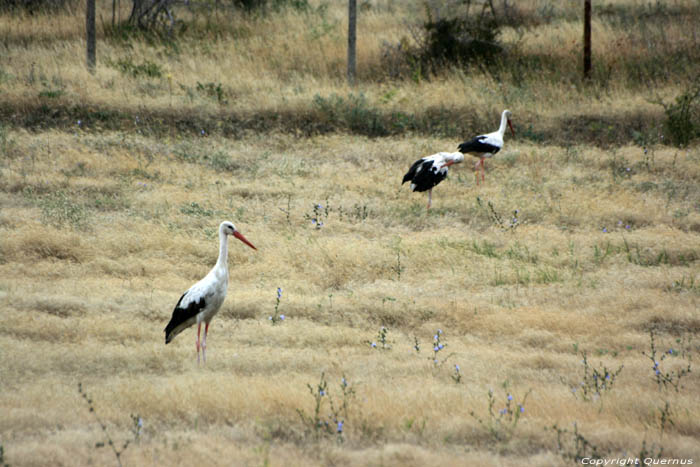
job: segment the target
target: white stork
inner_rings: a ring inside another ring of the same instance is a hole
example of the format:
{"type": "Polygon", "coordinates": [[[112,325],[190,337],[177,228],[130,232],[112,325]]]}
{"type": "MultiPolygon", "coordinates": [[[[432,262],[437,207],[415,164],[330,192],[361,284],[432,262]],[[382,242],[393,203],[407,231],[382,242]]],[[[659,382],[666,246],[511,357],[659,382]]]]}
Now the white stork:
{"type": "Polygon", "coordinates": [[[449,167],[454,164],[463,162],[464,158],[463,154],[459,152],[451,153],[441,152],[436,154],[419,159],[413,163],[403,178],[402,185],[408,181],[412,181],[410,187],[412,191],[423,192],[428,190],[428,200],[427,209],[431,208],[432,189],[447,177],[449,167]]]}
{"type": "MultiPolygon", "coordinates": [[[[506,124],[508,125],[513,135],[515,134],[513,128],[510,118],[512,113],[508,110],[504,110],[502,114],[500,126],[497,131],[487,134],[477,136],[471,140],[462,143],[458,146],[458,150],[462,153],[467,154],[471,154],[480,159],[475,165],[475,172],[481,167],[481,180],[484,181],[484,166],[485,158],[491,158],[502,149],[504,144],[503,137],[505,132],[506,124]]],[[[477,185],[479,183],[478,172],[476,174],[477,185]]]]}
{"type": "Polygon", "coordinates": [[[256,249],[236,228],[233,223],[224,220],[219,227],[219,256],[216,264],[210,272],[201,280],[194,285],[182,295],[174,309],[170,320],[165,329],[165,343],[167,344],[182,331],[196,323],[198,325],[196,343],[198,364],[200,360],[199,355],[201,347],[204,362],[206,363],[206,340],[210,321],[219,310],[226,296],[228,281],[228,246],[227,239],[228,235],[232,235],[250,247],[256,249]],[[200,345],[201,322],[205,322],[205,329],[204,338],[200,345]]]}

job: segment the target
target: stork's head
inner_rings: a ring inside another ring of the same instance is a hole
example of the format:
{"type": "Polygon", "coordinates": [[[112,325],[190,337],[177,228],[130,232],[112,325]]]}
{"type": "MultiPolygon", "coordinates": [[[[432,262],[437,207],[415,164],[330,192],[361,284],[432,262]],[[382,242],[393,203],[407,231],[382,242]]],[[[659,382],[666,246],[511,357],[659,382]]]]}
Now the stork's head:
{"type": "Polygon", "coordinates": [[[456,153],[451,153],[445,156],[445,161],[446,161],[445,165],[448,167],[454,164],[463,162],[464,160],[464,155],[460,152],[454,152],[456,153]]]}
{"type": "Polygon", "coordinates": [[[257,248],[251,243],[238,231],[233,223],[228,221],[223,221],[220,225],[219,231],[225,235],[232,235],[253,249],[257,250],[257,248]]]}
{"type": "Polygon", "coordinates": [[[507,109],[503,111],[502,118],[505,118],[513,136],[515,136],[514,130],[511,122],[511,118],[512,114],[510,110],[507,109]]]}

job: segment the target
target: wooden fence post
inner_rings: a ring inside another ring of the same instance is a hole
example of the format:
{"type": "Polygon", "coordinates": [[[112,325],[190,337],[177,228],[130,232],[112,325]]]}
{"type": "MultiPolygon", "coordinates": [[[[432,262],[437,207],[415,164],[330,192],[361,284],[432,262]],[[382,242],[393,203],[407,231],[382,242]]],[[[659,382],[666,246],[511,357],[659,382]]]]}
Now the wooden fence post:
{"type": "Polygon", "coordinates": [[[94,74],[96,63],[96,41],[95,18],[95,0],[87,0],[86,21],[87,51],[87,65],[90,72],[94,74]]]}
{"type": "Polygon", "coordinates": [[[357,0],[348,0],[349,11],[348,42],[347,71],[348,83],[353,86],[355,82],[356,68],[356,10],[357,0]]]}

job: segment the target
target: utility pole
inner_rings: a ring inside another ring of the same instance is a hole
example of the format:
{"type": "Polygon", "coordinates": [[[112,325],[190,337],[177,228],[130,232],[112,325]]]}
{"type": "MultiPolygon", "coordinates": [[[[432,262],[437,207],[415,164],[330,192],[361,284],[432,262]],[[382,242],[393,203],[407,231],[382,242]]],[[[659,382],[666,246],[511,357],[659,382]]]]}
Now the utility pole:
{"type": "Polygon", "coordinates": [[[355,84],[356,66],[356,32],[357,0],[348,0],[349,10],[348,43],[347,72],[348,81],[351,86],[355,84]]]}
{"type": "Polygon", "coordinates": [[[86,19],[87,52],[87,65],[90,73],[94,73],[96,64],[96,41],[95,18],[95,0],[87,0],[86,19]]]}
{"type": "Polygon", "coordinates": [[[584,0],[584,41],[583,64],[583,73],[584,79],[588,80],[590,78],[591,70],[591,0],[584,0]]]}

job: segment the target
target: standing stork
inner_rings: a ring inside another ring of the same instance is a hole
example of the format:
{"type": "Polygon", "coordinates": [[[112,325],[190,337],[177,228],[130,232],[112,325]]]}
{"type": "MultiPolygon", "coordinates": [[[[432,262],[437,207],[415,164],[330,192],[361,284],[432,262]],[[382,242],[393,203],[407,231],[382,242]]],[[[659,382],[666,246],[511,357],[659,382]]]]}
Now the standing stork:
{"type": "Polygon", "coordinates": [[[463,162],[464,158],[463,154],[459,152],[451,153],[441,152],[433,155],[424,157],[414,162],[406,173],[403,178],[402,185],[408,181],[412,181],[410,187],[412,191],[423,192],[428,190],[428,200],[427,209],[431,208],[432,189],[447,177],[449,167],[454,164],[463,162]]]}
{"type": "Polygon", "coordinates": [[[206,276],[194,285],[182,295],[174,309],[170,320],[165,329],[165,343],[167,344],[182,331],[196,323],[197,329],[196,347],[197,351],[197,362],[201,361],[199,355],[201,347],[204,362],[206,363],[206,342],[210,321],[219,310],[226,296],[228,283],[228,248],[227,237],[232,235],[250,247],[256,249],[236,228],[233,223],[224,220],[219,227],[219,255],[216,264],[206,276]],[[205,329],[204,338],[200,344],[201,323],[205,322],[205,329]]]}
{"type": "MultiPolygon", "coordinates": [[[[478,136],[468,141],[462,143],[458,146],[458,150],[462,153],[466,154],[470,154],[480,159],[475,165],[475,171],[478,171],[480,165],[481,173],[481,180],[484,181],[484,168],[485,158],[491,158],[502,149],[504,144],[503,137],[505,132],[506,124],[508,125],[513,135],[515,135],[510,118],[512,113],[508,110],[504,110],[502,114],[500,126],[498,130],[494,132],[478,136]]],[[[477,185],[479,183],[478,172],[476,174],[477,185]]]]}

